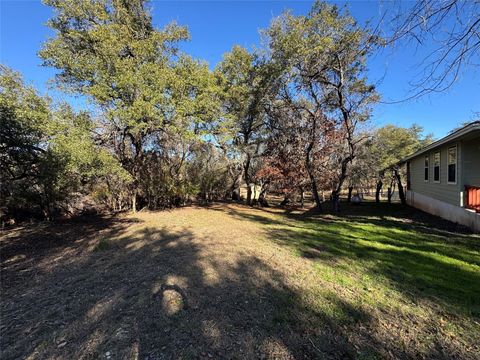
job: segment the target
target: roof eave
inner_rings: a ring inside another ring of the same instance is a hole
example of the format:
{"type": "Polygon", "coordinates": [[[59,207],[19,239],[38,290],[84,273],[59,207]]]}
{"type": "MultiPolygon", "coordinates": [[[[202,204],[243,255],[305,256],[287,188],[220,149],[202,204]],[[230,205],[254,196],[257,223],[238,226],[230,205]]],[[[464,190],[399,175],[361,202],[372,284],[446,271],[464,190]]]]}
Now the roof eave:
{"type": "Polygon", "coordinates": [[[476,130],[480,131],[480,121],[476,121],[471,123],[460,129],[432,143],[412,154],[399,161],[397,165],[400,165],[435,148],[443,145],[449,142],[457,139],[468,134],[469,133],[476,130]]]}

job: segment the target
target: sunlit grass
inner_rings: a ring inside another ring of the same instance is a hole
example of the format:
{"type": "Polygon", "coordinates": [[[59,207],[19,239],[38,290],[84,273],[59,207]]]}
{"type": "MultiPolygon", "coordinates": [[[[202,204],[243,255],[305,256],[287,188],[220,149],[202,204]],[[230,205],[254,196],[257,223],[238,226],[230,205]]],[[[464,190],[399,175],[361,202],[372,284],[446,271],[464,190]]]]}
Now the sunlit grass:
{"type": "Polygon", "coordinates": [[[407,326],[394,323],[395,317],[412,320],[412,326],[418,334],[419,341],[428,349],[434,340],[423,327],[434,325],[447,336],[475,341],[479,338],[480,300],[480,239],[478,235],[453,232],[436,228],[440,219],[428,216],[426,221],[416,222],[411,210],[406,211],[398,205],[388,208],[388,218],[375,214],[375,205],[369,204],[351,214],[348,208],[341,215],[323,214],[304,216],[298,214],[293,216],[272,212],[268,213],[263,220],[267,227],[268,239],[291,249],[293,256],[308,258],[323,284],[317,287],[312,285],[310,294],[304,295],[304,300],[310,309],[343,323],[362,320],[362,313],[380,312],[387,315],[383,321],[393,323],[387,326],[407,326]],[[330,299],[332,293],[345,300],[352,306],[347,311],[330,299]]]}

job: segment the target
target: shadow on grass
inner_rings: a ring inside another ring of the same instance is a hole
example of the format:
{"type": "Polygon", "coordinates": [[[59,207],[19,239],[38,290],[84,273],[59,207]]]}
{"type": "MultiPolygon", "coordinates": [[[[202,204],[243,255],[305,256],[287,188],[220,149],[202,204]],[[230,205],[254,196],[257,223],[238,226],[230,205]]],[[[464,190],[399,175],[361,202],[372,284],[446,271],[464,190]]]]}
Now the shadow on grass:
{"type": "Polygon", "coordinates": [[[351,271],[361,271],[381,279],[404,294],[413,302],[423,299],[431,300],[442,305],[447,312],[452,312],[480,318],[480,237],[471,233],[468,229],[439,218],[399,204],[383,204],[367,203],[360,206],[343,204],[341,214],[333,213],[328,209],[323,213],[308,211],[304,213],[281,213],[273,209],[257,209],[253,212],[230,208],[225,209],[233,216],[267,225],[266,229],[267,237],[276,242],[294,248],[301,256],[327,262],[333,265],[342,259],[344,268],[351,266],[351,271]]]}
{"type": "Polygon", "coordinates": [[[164,228],[147,227],[138,220],[109,218],[80,223],[69,223],[32,229],[21,229],[2,240],[2,258],[1,339],[2,359],[73,358],[152,359],[203,358],[352,358],[363,351],[375,353],[370,345],[362,345],[361,334],[357,338],[345,332],[341,319],[351,323],[357,319],[368,322],[369,316],[334,294],[328,295],[335,315],[316,312],[314,321],[306,322],[302,320],[304,313],[317,311],[303,302],[297,290],[289,287],[280,273],[255,256],[245,255],[231,259],[206,256],[206,245],[187,229],[175,231],[164,228]]]}
{"type": "MultiPolygon", "coordinates": [[[[376,324],[371,314],[334,291],[325,289],[312,297],[323,306],[312,304],[269,263],[251,254],[212,256],[208,249],[217,239],[201,238],[186,228],[176,231],[166,228],[147,227],[139,219],[108,218],[18,230],[2,240],[1,359],[33,358],[102,358],[123,359],[137,358],[143,360],[205,358],[251,359],[266,358],[288,359],[414,358],[420,354],[415,347],[407,348],[397,345],[398,339],[379,338],[374,330],[376,324]]],[[[361,269],[388,282],[413,300],[424,299],[438,301],[447,311],[464,313],[479,317],[479,276],[469,265],[478,263],[478,237],[454,232],[449,228],[427,231],[438,220],[425,217],[417,221],[418,214],[400,207],[373,209],[368,206],[344,210],[341,218],[334,214],[279,214],[275,209],[247,211],[235,206],[214,208],[235,217],[262,224],[271,240],[295,249],[301,256],[338,266],[352,265],[352,272],[361,269]]],[[[440,337],[434,337],[433,345],[424,357],[438,359],[460,354],[440,337]]]]}

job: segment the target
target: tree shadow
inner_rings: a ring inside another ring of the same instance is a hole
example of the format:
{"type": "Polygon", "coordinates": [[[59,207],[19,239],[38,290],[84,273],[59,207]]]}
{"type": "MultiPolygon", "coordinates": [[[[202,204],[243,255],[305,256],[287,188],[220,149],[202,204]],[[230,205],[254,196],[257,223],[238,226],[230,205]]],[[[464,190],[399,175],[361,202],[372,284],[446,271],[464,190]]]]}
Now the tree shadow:
{"type": "Polygon", "coordinates": [[[400,291],[411,300],[427,299],[440,304],[447,310],[474,317],[480,318],[480,276],[478,269],[480,265],[480,237],[467,229],[439,218],[399,204],[377,204],[371,203],[360,206],[343,205],[341,215],[328,211],[321,213],[310,211],[303,213],[277,213],[276,217],[271,216],[272,210],[258,209],[254,211],[245,211],[240,208],[227,210],[232,216],[258,222],[267,226],[265,231],[268,238],[280,244],[294,248],[302,256],[309,259],[327,262],[336,267],[339,260],[360,267],[371,275],[386,280],[389,285],[400,291]]]}
{"type": "Polygon", "coordinates": [[[336,316],[321,312],[304,302],[302,294],[285,281],[285,275],[260,258],[250,254],[212,256],[208,248],[215,239],[202,239],[188,229],[176,230],[145,226],[140,220],[124,218],[109,218],[83,223],[65,223],[39,229],[23,229],[1,241],[6,252],[2,256],[1,341],[2,359],[35,358],[109,358],[113,359],[232,358],[353,358],[363,349],[367,333],[359,331],[355,336],[347,332],[338,319],[338,314],[347,321],[369,321],[369,315],[333,293],[329,295],[336,316]],[[313,315],[305,320],[306,313],[313,315]]]}

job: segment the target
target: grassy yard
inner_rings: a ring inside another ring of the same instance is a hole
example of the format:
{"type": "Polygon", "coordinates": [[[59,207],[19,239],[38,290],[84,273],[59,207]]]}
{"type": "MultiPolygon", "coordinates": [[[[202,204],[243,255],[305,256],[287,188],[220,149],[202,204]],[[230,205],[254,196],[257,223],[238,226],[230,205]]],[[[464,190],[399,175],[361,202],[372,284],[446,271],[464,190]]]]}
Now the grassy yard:
{"type": "Polygon", "coordinates": [[[162,212],[149,212],[105,218],[87,218],[51,225],[42,224],[3,231],[1,238],[1,358],[130,359],[306,359],[373,359],[382,358],[479,359],[480,350],[480,237],[432,216],[394,204],[344,206],[341,215],[279,210],[274,208],[258,209],[232,204],[217,204],[206,208],[192,207],[162,212]]]}

